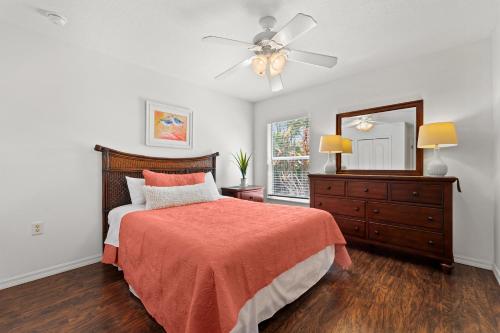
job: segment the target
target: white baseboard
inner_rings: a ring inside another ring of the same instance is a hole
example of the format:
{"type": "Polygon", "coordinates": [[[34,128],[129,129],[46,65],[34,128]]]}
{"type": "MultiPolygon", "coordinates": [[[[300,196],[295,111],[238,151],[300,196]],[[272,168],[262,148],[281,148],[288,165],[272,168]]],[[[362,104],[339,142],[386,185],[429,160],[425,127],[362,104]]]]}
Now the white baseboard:
{"type": "Polygon", "coordinates": [[[88,257],[79,259],[65,263],[38,270],[23,274],[11,277],[0,281],[0,290],[32,281],[56,274],[74,269],[95,263],[99,262],[101,260],[102,254],[92,256],[88,257]]]}
{"type": "Polygon", "coordinates": [[[493,263],[491,262],[477,259],[463,256],[459,256],[455,255],[454,258],[455,262],[458,263],[489,270],[492,270],[493,266],[493,263]]]}
{"type": "MultiPolygon", "coordinates": [[[[99,262],[101,260],[102,254],[92,256],[88,257],[57,265],[8,278],[9,279],[0,280],[0,290],[4,289],[25,283],[46,277],[67,271],[88,265],[99,262]]],[[[455,256],[455,262],[475,267],[492,270],[499,284],[500,284],[500,268],[490,262],[462,256],[455,256]]]]}
{"type": "Polygon", "coordinates": [[[495,276],[497,280],[500,286],[500,268],[498,266],[494,265],[493,264],[493,269],[492,269],[495,276]]]}

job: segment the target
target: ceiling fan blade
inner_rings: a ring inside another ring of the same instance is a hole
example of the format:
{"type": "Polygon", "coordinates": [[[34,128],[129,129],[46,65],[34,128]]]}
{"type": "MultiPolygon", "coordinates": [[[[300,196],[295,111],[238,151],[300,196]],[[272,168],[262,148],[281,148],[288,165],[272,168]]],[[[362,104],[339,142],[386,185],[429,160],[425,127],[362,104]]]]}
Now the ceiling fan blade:
{"type": "Polygon", "coordinates": [[[260,51],[261,47],[248,42],[241,41],[222,37],[214,36],[206,36],[202,38],[202,41],[217,44],[232,46],[243,47],[253,51],[260,51]]]}
{"type": "Polygon", "coordinates": [[[349,124],[342,125],[342,127],[348,127],[348,128],[356,126],[361,122],[358,120],[354,120],[354,121],[347,123],[349,124]]]}
{"type": "Polygon", "coordinates": [[[220,79],[224,78],[232,73],[237,70],[237,69],[246,67],[250,65],[252,61],[253,57],[249,57],[251,58],[246,59],[241,62],[240,62],[223,72],[214,77],[216,78],[214,79],[220,79]]]}
{"type": "Polygon", "coordinates": [[[276,92],[281,90],[283,89],[283,85],[281,77],[281,75],[279,74],[273,76],[271,73],[270,63],[268,61],[266,68],[266,75],[268,79],[270,87],[272,92],[276,92]]]}
{"type": "Polygon", "coordinates": [[[317,24],[313,17],[302,13],[299,13],[290,21],[278,32],[273,36],[272,40],[277,43],[284,47],[316,26],[317,24]]]}
{"type": "Polygon", "coordinates": [[[308,64],[324,67],[331,68],[336,65],[338,60],[337,57],[326,55],[315,53],[304,51],[293,50],[289,50],[287,57],[290,61],[298,62],[308,64]]]}
{"type": "Polygon", "coordinates": [[[272,92],[276,92],[281,90],[284,88],[283,85],[282,78],[281,80],[281,75],[277,74],[279,75],[271,76],[269,76],[269,81],[271,89],[272,92]]]}

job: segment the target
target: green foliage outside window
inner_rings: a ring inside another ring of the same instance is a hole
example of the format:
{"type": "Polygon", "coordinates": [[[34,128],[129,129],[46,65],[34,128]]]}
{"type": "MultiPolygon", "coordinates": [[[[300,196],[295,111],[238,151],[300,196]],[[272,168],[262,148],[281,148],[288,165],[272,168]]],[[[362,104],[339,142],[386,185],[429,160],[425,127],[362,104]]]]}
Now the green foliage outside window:
{"type": "Polygon", "coordinates": [[[309,118],[300,118],[291,120],[271,123],[272,158],[272,177],[273,181],[272,188],[273,195],[305,198],[309,198],[309,184],[307,175],[309,168],[310,138],[310,129],[309,118]]]}

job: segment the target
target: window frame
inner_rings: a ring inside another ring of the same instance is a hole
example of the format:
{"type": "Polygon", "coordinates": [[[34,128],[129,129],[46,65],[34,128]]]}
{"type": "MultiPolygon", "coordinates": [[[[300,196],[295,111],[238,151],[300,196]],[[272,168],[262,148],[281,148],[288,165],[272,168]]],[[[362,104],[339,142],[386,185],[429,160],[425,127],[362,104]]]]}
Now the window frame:
{"type": "Polygon", "coordinates": [[[281,119],[270,121],[267,125],[267,165],[266,176],[267,180],[266,193],[267,198],[273,200],[307,204],[310,202],[310,192],[308,197],[298,197],[294,196],[278,195],[273,193],[273,167],[272,162],[275,160],[310,160],[311,156],[289,156],[273,157],[272,126],[274,123],[297,120],[303,118],[308,118],[309,124],[309,135],[311,135],[311,118],[309,114],[304,114],[302,115],[293,116],[289,118],[281,119]]]}

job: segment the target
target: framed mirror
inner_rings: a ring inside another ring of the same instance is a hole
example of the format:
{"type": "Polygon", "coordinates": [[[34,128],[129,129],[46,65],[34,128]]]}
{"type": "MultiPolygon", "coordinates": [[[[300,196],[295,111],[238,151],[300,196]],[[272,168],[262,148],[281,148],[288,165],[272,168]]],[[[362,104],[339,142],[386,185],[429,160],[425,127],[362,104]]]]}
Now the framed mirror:
{"type": "Polygon", "coordinates": [[[337,173],[352,174],[386,174],[422,176],[423,172],[423,150],[417,148],[418,129],[423,123],[423,100],[414,101],[337,114],[336,119],[336,133],[350,140],[344,148],[345,152],[336,156],[337,173]]]}

